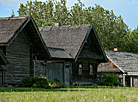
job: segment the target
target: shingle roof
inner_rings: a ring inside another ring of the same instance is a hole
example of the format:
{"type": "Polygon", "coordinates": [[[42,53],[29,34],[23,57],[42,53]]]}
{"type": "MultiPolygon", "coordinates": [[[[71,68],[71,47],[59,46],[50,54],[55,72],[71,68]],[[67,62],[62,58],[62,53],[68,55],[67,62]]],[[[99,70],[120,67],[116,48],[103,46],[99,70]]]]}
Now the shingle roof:
{"type": "Polygon", "coordinates": [[[138,54],[137,53],[133,53],[125,52],[117,51],[105,50],[105,52],[110,61],[112,61],[121,71],[125,73],[126,72],[138,72],[138,54]]]}
{"type": "Polygon", "coordinates": [[[68,54],[72,56],[73,59],[76,59],[83,46],[83,43],[84,45],[86,39],[91,32],[91,31],[94,32],[93,37],[93,42],[96,42],[97,47],[98,51],[99,49],[100,55],[104,55],[104,58],[102,59],[105,63],[106,56],[103,54],[104,52],[101,47],[101,46],[98,41],[100,39],[98,39],[95,31],[94,30],[93,25],[89,25],[91,24],[87,25],[81,25],[65,26],[61,26],[45,27],[40,27],[39,30],[45,43],[46,43],[47,47],[58,48],[64,49],[68,54]]]}
{"type": "Polygon", "coordinates": [[[20,27],[23,23],[24,22],[30,17],[28,16],[24,16],[20,17],[0,17],[0,44],[4,44],[2,43],[7,44],[12,37],[13,37],[15,33],[20,27]]]}
{"type": "Polygon", "coordinates": [[[66,59],[68,58],[72,59],[72,58],[64,49],[54,48],[48,48],[48,49],[50,53],[52,58],[66,59]]]}
{"type": "Polygon", "coordinates": [[[64,49],[67,53],[71,54],[71,55],[74,59],[76,55],[77,55],[78,51],[79,50],[84,39],[86,35],[90,29],[91,25],[83,25],[79,26],[61,26],[45,27],[40,27],[39,29],[41,33],[42,37],[44,40],[44,41],[48,47],[59,48],[64,49]]]}

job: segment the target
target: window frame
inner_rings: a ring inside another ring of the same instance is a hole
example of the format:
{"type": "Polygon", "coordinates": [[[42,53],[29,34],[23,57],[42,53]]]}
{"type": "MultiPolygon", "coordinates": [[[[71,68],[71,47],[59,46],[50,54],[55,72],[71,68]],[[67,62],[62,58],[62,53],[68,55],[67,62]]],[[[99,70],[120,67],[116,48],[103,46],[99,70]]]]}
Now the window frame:
{"type": "Polygon", "coordinates": [[[78,62],[78,75],[81,76],[83,75],[83,63],[82,62],[78,62]],[[82,67],[81,68],[79,67],[80,63],[82,67]],[[79,70],[79,69],[81,69],[81,75],[79,70]]]}
{"type": "Polygon", "coordinates": [[[92,75],[94,75],[94,68],[93,63],[90,62],[89,64],[89,75],[92,75]],[[92,74],[91,74],[91,70],[92,68],[92,74]],[[90,68],[91,65],[93,67],[91,68],[90,68]]]}

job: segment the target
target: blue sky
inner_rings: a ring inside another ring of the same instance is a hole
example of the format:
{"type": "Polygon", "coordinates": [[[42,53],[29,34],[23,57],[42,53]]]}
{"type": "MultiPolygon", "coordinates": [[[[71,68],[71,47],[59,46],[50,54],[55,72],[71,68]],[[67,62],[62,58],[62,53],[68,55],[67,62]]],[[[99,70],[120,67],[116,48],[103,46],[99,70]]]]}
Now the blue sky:
{"type": "MultiPolygon", "coordinates": [[[[85,4],[85,7],[91,6],[95,6],[93,5],[98,4],[105,9],[112,10],[113,10],[115,15],[117,16],[121,15],[124,21],[129,27],[132,30],[137,27],[138,23],[138,0],[81,0],[82,3],[85,4]]],[[[17,10],[18,10],[20,3],[25,3],[28,1],[26,0],[0,0],[0,17],[6,17],[11,16],[12,12],[11,8],[12,9],[13,9],[16,16],[18,16],[17,10]]],[[[67,7],[71,7],[73,4],[77,2],[77,0],[67,0],[67,7]]],[[[46,1],[44,0],[37,0],[40,1],[46,1]]],[[[33,1],[35,0],[31,0],[33,1]]]]}

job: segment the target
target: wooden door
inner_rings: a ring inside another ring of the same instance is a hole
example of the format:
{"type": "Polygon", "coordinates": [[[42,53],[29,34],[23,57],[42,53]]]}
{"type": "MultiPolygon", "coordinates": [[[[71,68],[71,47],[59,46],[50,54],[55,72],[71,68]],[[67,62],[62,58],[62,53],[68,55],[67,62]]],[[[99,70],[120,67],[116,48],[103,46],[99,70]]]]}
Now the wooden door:
{"type": "Polygon", "coordinates": [[[48,75],[46,75],[48,79],[51,79],[49,80],[54,81],[55,76],[56,77],[61,80],[60,81],[62,84],[63,82],[63,78],[64,80],[63,75],[63,63],[48,63],[46,67],[46,74],[48,75]]]}

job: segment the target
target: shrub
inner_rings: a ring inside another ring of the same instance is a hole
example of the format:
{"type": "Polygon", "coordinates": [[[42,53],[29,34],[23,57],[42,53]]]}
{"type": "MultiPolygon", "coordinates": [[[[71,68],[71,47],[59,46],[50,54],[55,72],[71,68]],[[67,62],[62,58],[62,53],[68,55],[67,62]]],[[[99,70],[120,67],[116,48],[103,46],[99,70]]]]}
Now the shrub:
{"type": "Polygon", "coordinates": [[[59,79],[55,77],[54,80],[55,81],[48,80],[49,86],[49,88],[63,88],[68,87],[64,84],[60,83],[60,79],[59,79]]]}
{"type": "Polygon", "coordinates": [[[56,76],[54,79],[55,82],[59,82],[60,84],[60,78],[59,80],[56,76]]]}
{"type": "Polygon", "coordinates": [[[106,74],[104,74],[103,79],[103,81],[99,83],[99,85],[104,86],[119,86],[123,87],[123,84],[119,82],[116,81],[117,77],[113,72],[112,74],[110,73],[106,74]]]}
{"type": "Polygon", "coordinates": [[[64,84],[60,83],[60,79],[56,78],[54,78],[54,81],[48,80],[44,77],[34,77],[36,78],[28,77],[24,77],[22,80],[20,85],[18,86],[23,87],[28,87],[43,88],[64,88],[67,86],[64,84]]]}
{"type": "Polygon", "coordinates": [[[48,80],[46,78],[42,77],[36,77],[34,78],[33,79],[33,83],[34,81],[33,87],[40,88],[44,88],[48,87],[48,80]]]}
{"type": "Polygon", "coordinates": [[[32,87],[34,83],[33,80],[33,78],[31,77],[25,77],[21,80],[21,84],[18,86],[27,87],[32,87]]]}
{"type": "Polygon", "coordinates": [[[25,77],[21,80],[21,84],[18,86],[25,87],[31,87],[44,88],[48,86],[48,82],[46,78],[42,77],[34,77],[36,78],[30,77],[25,77]]]}
{"type": "Polygon", "coordinates": [[[104,74],[103,79],[104,83],[105,82],[115,83],[117,78],[115,74],[113,72],[112,74],[110,73],[106,74],[104,74]]]}
{"type": "Polygon", "coordinates": [[[123,84],[119,82],[115,82],[114,85],[115,86],[119,86],[123,87],[123,84]]]}

